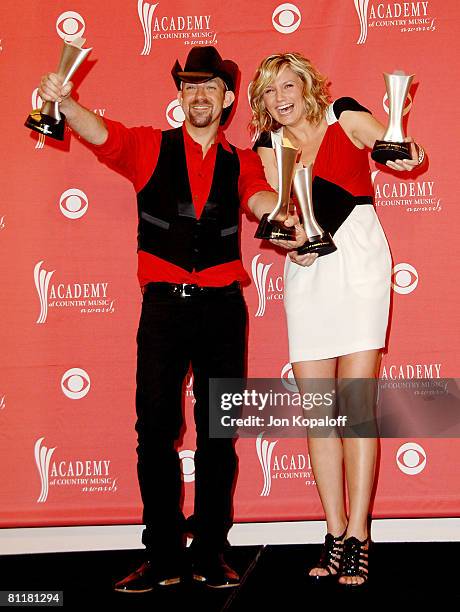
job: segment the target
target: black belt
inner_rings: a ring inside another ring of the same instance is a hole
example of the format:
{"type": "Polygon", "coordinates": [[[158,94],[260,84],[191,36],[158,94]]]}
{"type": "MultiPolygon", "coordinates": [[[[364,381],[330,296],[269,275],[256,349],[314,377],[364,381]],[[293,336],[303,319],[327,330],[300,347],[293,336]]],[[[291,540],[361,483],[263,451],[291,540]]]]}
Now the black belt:
{"type": "Polygon", "coordinates": [[[354,204],[357,205],[373,205],[373,197],[371,196],[355,196],[353,199],[354,204]]]}
{"type": "Polygon", "coordinates": [[[201,286],[194,284],[180,284],[161,282],[152,282],[147,284],[143,289],[143,295],[168,295],[181,297],[202,296],[225,296],[240,293],[240,283],[236,281],[228,285],[220,287],[211,287],[201,286]]]}
{"type": "Polygon", "coordinates": [[[373,205],[373,198],[371,195],[355,196],[343,188],[316,175],[313,184],[314,214],[319,225],[333,236],[338,229],[344,222],[352,212],[356,205],[373,205]]]}

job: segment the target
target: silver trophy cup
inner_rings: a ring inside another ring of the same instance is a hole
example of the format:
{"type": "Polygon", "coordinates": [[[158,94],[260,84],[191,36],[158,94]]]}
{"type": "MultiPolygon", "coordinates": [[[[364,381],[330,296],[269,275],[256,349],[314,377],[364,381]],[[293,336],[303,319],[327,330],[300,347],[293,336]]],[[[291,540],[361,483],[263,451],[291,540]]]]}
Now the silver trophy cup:
{"type": "Polygon", "coordinates": [[[374,145],[371,156],[374,161],[384,164],[388,161],[394,161],[398,159],[411,159],[411,150],[410,143],[406,142],[402,122],[405,101],[411,85],[414,75],[407,75],[401,71],[396,71],[392,74],[384,73],[389,106],[389,120],[387,128],[382,140],[377,140],[374,145]]]}
{"type": "Polygon", "coordinates": [[[335,252],[337,248],[329,232],[325,232],[317,222],[313,210],[312,187],[312,163],[307,166],[299,168],[295,174],[293,186],[298,203],[302,218],[303,225],[307,238],[306,243],[296,250],[299,254],[316,253],[320,256],[335,252]]]}
{"type": "Polygon", "coordinates": [[[286,146],[280,143],[275,143],[275,151],[278,173],[278,201],[274,209],[271,213],[266,213],[262,216],[257,230],[254,238],[269,239],[295,240],[296,233],[294,227],[287,227],[283,224],[289,214],[290,200],[292,184],[296,162],[299,150],[290,146],[286,146]]]}
{"type": "MultiPolygon", "coordinates": [[[[25,122],[25,126],[33,130],[50,137],[59,140],[64,140],[65,122],[65,115],[59,111],[59,102],[45,102],[41,109],[34,109],[25,122]]],[[[63,48],[57,74],[64,78],[63,85],[67,84],[68,82],[90,52],[92,48],[82,48],[87,39],[79,37],[70,42],[64,42],[63,48]]]]}

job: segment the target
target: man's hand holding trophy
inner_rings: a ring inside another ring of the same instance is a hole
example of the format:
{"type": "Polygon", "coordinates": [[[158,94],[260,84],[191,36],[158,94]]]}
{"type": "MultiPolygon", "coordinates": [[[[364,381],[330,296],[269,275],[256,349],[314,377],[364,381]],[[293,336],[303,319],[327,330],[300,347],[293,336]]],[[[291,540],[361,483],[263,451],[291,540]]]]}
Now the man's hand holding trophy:
{"type": "MultiPolygon", "coordinates": [[[[45,101],[41,109],[34,109],[25,122],[25,126],[33,130],[50,137],[59,140],[64,140],[65,124],[65,116],[60,112],[59,107],[60,100],[53,101],[45,101]]],[[[86,39],[80,37],[70,42],[64,42],[61,57],[56,75],[56,82],[53,84],[62,91],[69,82],[76,71],[93,48],[83,48],[86,39]]],[[[70,93],[71,87],[68,87],[70,93]]]]}

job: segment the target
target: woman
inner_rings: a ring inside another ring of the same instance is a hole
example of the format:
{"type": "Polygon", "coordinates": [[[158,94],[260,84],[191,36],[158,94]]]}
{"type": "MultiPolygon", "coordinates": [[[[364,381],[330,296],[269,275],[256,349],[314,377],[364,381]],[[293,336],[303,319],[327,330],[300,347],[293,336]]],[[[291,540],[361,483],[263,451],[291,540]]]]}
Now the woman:
{"type": "MultiPolygon", "coordinates": [[[[313,196],[316,218],[324,230],[332,232],[337,251],[318,259],[316,254],[299,255],[294,248],[300,246],[306,238],[301,227],[297,226],[296,241],[272,241],[289,250],[285,267],[285,306],[288,328],[290,359],[300,392],[308,389],[307,379],[337,379],[343,383],[337,392],[346,403],[352,395],[356,405],[357,393],[348,393],[347,379],[373,380],[377,376],[381,349],[385,344],[390,297],[391,258],[387,242],[372,204],[373,191],[368,160],[368,149],[385,133],[385,128],[363,107],[351,98],[342,98],[331,104],[326,80],[307,59],[297,53],[271,55],[262,61],[250,86],[250,101],[253,113],[251,129],[257,141],[255,147],[263,162],[268,181],[277,190],[277,170],[273,144],[286,137],[300,152],[303,166],[313,163],[313,196]]],[[[368,515],[376,465],[377,437],[356,437],[356,433],[351,436],[308,437],[309,453],[327,523],[327,533],[320,560],[308,573],[316,579],[337,574],[340,585],[357,586],[366,583],[368,575],[368,515]],[[343,466],[348,490],[349,505],[347,517],[344,497],[343,466]]],[[[411,170],[423,160],[423,149],[412,143],[412,160],[386,162],[391,169],[401,171],[411,170]]],[[[373,411],[373,395],[368,386],[358,394],[368,413],[373,411]]]]}

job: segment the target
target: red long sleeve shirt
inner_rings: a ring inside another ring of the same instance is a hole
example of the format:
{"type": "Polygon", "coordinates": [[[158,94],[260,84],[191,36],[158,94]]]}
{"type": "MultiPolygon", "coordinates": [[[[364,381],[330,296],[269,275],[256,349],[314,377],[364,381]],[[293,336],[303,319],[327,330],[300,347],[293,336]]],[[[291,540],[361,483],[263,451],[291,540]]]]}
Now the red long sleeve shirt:
{"type": "MultiPolygon", "coordinates": [[[[105,144],[91,146],[100,161],[129,179],[137,193],[141,191],[152,176],[158,160],[161,143],[161,130],[150,127],[140,127],[128,128],[118,122],[104,119],[109,134],[105,144]]],[[[150,282],[164,282],[197,284],[201,286],[224,286],[236,281],[246,281],[248,277],[240,260],[236,260],[199,271],[190,272],[152,254],[138,250],[138,277],[141,287],[150,282]]],[[[221,127],[214,143],[203,158],[201,145],[193,140],[183,125],[183,132],[187,167],[193,202],[198,220],[203,210],[211,187],[214,170],[218,143],[230,152],[230,147],[221,127]]],[[[249,149],[244,150],[236,148],[240,164],[238,187],[241,206],[247,211],[247,200],[258,191],[273,191],[266,181],[259,156],[249,149]]]]}

